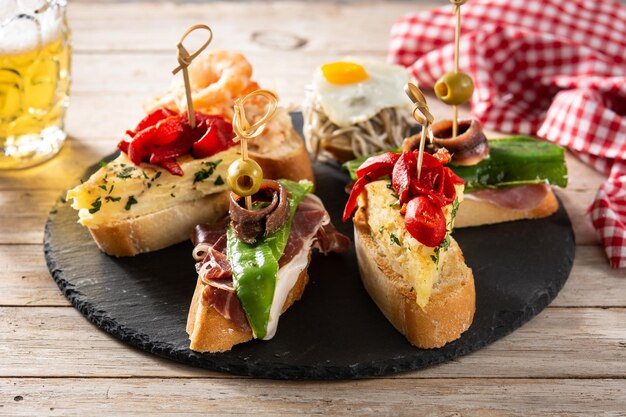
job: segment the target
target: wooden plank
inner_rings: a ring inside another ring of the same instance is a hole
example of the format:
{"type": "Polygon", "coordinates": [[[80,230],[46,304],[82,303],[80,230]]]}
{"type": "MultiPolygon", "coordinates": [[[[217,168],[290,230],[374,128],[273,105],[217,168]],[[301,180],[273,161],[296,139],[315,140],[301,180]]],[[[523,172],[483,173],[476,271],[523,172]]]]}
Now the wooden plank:
{"type": "Polygon", "coordinates": [[[626,307],[626,273],[622,270],[611,269],[604,250],[601,246],[577,246],[573,270],[564,287],[551,306],[568,307],[586,306],[593,307],[626,307]]]}
{"type": "Polygon", "coordinates": [[[207,23],[213,28],[214,38],[211,47],[217,49],[231,48],[244,51],[293,50],[299,39],[307,41],[297,51],[306,52],[323,51],[347,53],[365,48],[376,51],[386,51],[388,44],[388,33],[393,22],[408,12],[434,7],[435,2],[370,2],[350,4],[334,4],[330,2],[317,2],[313,4],[305,2],[221,2],[198,4],[181,4],[141,2],[106,4],[94,3],[88,4],[72,3],[69,7],[69,22],[73,32],[74,46],[77,51],[135,51],[139,50],[160,51],[175,51],[175,45],[186,28],[197,23],[207,23]],[[345,22],[367,22],[355,37],[355,26],[345,22]],[[264,37],[253,36],[258,32],[265,33],[264,37]]]}
{"type": "Polygon", "coordinates": [[[51,277],[46,266],[42,245],[0,245],[0,273],[1,277],[0,284],[0,306],[70,306],[69,302],[63,296],[51,277]]]}
{"type": "MultiPolygon", "coordinates": [[[[400,377],[436,378],[441,377],[514,377],[518,378],[533,377],[559,378],[574,377],[596,378],[613,377],[626,377],[626,308],[585,309],[550,308],[514,333],[483,349],[454,361],[400,377]]],[[[4,341],[0,349],[11,356],[11,361],[0,361],[0,377],[55,377],[206,376],[204,371],[161,360],[156,357],[128,347],[102,331],[98,331],[73,308],[59,307],[2,307],[0,311],[0,340],[4,341]]]]}
{"type": "Polygon", "coordinates": [[[342,416],[442,416],[491,417],[540,415],[579,416],[622,416],[626,405],[623,380],[552,380],[538,379],[508,380],[504,379],[454,380],[446,379],[422,380],[383,379],[324,383],[314,382],[295,383],[278,381],[254,380],[239,381],[227,379],[210,380],[200,379],[151,380],[141,379],[7,379],[0,382],[1,402],[0,415],[20,416],[47,415],[80,416],[101,414],[121,416],[183,415],[214,416],[237,415],[274,416],[291,416],[295,413],[307,415],[342,416]]]}
{"type": "MultiPolygon", "coordinates": [[[[42,247],[38,245],[0,245],[0,273],[2,277],[0,288],[0,306],[65,306],[69,305],[51,278],[45,264],[42,247]]],[[[573,270],[565,286],[552,305],[562,307],[626,307],[626,282],[623,271],[610,269],[603,250],[598,246],[578,246],[573,270]]]]}

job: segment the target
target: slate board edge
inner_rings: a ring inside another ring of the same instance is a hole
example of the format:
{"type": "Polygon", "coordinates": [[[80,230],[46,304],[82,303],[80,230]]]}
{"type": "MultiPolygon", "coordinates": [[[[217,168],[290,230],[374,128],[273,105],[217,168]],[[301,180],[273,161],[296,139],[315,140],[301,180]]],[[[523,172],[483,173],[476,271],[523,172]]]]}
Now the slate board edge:
{"type": "MultiPolygon", "coordinates": [[[[437,360],[423,361],[409,358],[404,360],[392,359],[376,362],[376,367],[372,367],[369,363],[362,363],[349,368],[321,366],[293,368],[277,362],[271,363],[265,362],[261,369],[243,360],[239,364],[229,363],[220,365],[219,356],[211,357],[209,361],[206,355],[200,360],[201,353],[190,357],[175,352],[165,346],[160,346],[158,342],[152,342],[149,337],[118,324],[104,311],[99,311],[90,303],[81,301],[79,292],[75,291],[63,276],[63,271],[57,267],[50,245],[50,227],[59,206],[66,203],[62,196],[51,212],[45,227],[44,240],[44,252],[47,265],[53,278],[64,295],[78,311],[96,326],[120,340],[134,347],[167,359],[172,359],[178,362],[219,372],[225,372],[236,375],[285,380],[328,380],[357,379],[388,375],[420,369],[448,361],[475,351],[513,332],[538,314],[552,302],[567,280],[573,264],[575,253],[575,245],[571,245],[572,251],[565,265],[566,272],[561,280],[556,280],[523,309],[521,314],[505,328],[492,328],[489,336],[444,356],[439,356],[437,360]]],[[[571,228],[569,239],[576,241],[571,228]]]]}

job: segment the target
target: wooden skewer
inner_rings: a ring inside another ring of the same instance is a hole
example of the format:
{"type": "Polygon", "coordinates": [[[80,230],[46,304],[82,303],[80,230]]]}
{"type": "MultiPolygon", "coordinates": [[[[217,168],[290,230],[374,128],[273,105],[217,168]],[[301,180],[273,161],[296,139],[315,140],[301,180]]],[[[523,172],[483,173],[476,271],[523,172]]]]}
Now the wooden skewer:
{"type": "Polygon", "coordinates": [[[176,74],[182,69],[185,89],[189,123],[192,128],[196,128],[196,122],[192,99],[191,87],[187,68],[191,63],[210,43],[213,37],[211,28],[206,25],[199,24],[188,28],[181,38],[177,45],[178,53],[178,60],[179,66],[174,69],[171,73],[176,74]],[[192,54],[189,53],[184,46],[183,43],[187,36],[195,30],[204,30],[208,31],[209,35],[208,39],[192,54]]]}
{"type": "MultiPolygon", "coordinates": [[[[459,57],[460,41],[461,19],[461,6],[464,2],[456,0],[452,0],[454,7],[454,11],[456,15],[455,39],[454,52],[454,73],[459,73],[459,57]]],[[[452,135],[453,138],[457,136],[458,132],[458,106],[453,104],[452,135]]]]}
{"type": "Polygon", "coordinates": [[[417,123],[422,125],[418,155],[417,166],[417,179],[419,180],[421,176],[421,170],[423,162],[423,156],[427,134],[431,137],[430,127],[434,119],[429,110],[425,97],[419,88],[415,85],[411,83],[407,83],[404,88],[405,92],[414,104],[413,116],[417,123]]]}
{"type": "MultiPolygon", "coordinates": [[[[274,93],[268,90],[256,90],[241,98],[235,100],[234,111],[234,115],[232,123],[235,134],[234,142],[240,141],[241,149],[241,159],[246,161],[249,157],[248,150],[248,140],[252,139],[260,135],[263,131],[267,122],[273,117],[276,111],[278,103],[278,98],[274,93]],[[253,96],[260,96],[265,98],[268,102],[268,108],[265,114],[258,121],[251,125],[248,120],[245,114],[244,103],[253,96]]],[[[245,201],[246,209],[252,210],[252,201],[251,196],[245,196],[245,201]]]]}

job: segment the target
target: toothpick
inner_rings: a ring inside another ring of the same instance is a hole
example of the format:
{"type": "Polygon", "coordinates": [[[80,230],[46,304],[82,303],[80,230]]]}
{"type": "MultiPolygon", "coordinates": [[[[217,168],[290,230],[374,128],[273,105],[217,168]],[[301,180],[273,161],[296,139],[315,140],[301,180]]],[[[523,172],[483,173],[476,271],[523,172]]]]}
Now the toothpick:
{"type": "Polygon", "coordinates": [[[178,60],[179,66],[172,71],[173,75],[177,73],[182,69],[185,88],[187,106],[188,118],[189,123],[192,128],[196,128],[196,122],[192,99],[191,87],[187,68],[191,63],[210,43],[213,36],[210,27],[206,25],[199,24],[191,27],[184,33],[177,45],[178,53],[178,60]],[[189,34],[198,29],[208,30],[209,37],[202,46],[192,54],[187,51],[183,44],[184,41],[189,34]]]}
{"type": "MultiPolygon", "coordinates": [[[[275,114],[278,100],[276,95],[272,92],[267,90],[256,90],[241,98],[235,100],[234,109],[234,114],[232,123],[235,134],[234,142],[240,141],[241,151],[241,160],[248,160],[249,156],[248,151],[248,140],[252,139],[258,136],[264,131],[266,124],[275,114]],[[265,98],[268,102],[268,108],[264,116],[257,121],[251,126],[245,114],[244,103],[254,96],[260,96],[265,98]]],[[[252,210],[252,201],[251,196],[245,196],[245,201],[246,209],[252,210]]]]}
{"type": "Polygon", "coordinates": [[[414,104],[413,115],[418,124],[422,125],[418,155],[417,166],[417,179],[419,180],[421,176],[421,170],[423,162],[423,156],[427,134],[431,137],[430,127],[434,119],[429,110],[425,97],[419,88],[415,85],[411,83],[407,83],[404,88],[405,92],[414,104]]]}
{"type": "MultiPolygon", "coordinates": [[[[462,0],[450,0],[454,5],[454,11],[456,15],[455,39],[454,52],[454,73],[459,73],[459,57],[460,41],[461,19],[461,5],[466,1],[462,0]]],[[[453,138],[457,136],[458,130],[458,106],[453,104],[452,135],[453,138]]]]}
{"type": "Polygon", "coordinates": [[[420,141],[418,156],[417,165],[417,179],[419,180],[421,176],[421,170],[423,162],[423,154],[425,146],[426,138],[426,131],[428,127],[428,124],[422,127],[420,141]]]}

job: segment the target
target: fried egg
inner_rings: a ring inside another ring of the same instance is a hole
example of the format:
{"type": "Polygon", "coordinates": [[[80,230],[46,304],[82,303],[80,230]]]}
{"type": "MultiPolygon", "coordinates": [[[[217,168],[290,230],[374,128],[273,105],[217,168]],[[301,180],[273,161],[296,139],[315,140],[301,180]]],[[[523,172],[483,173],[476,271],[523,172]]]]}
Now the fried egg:
{"type": "Polygon", "coordinates": [[[411,102],[404,92],[403,87],[409,80],[409,76],[404,67],[373,61],[347,60],[325,64],[317,69],[314,75],[313,86],[314,93],[324,112],[331,121],[341,127],[347,127],[368,120],[385,108],[410,105],[411,102]]]}

